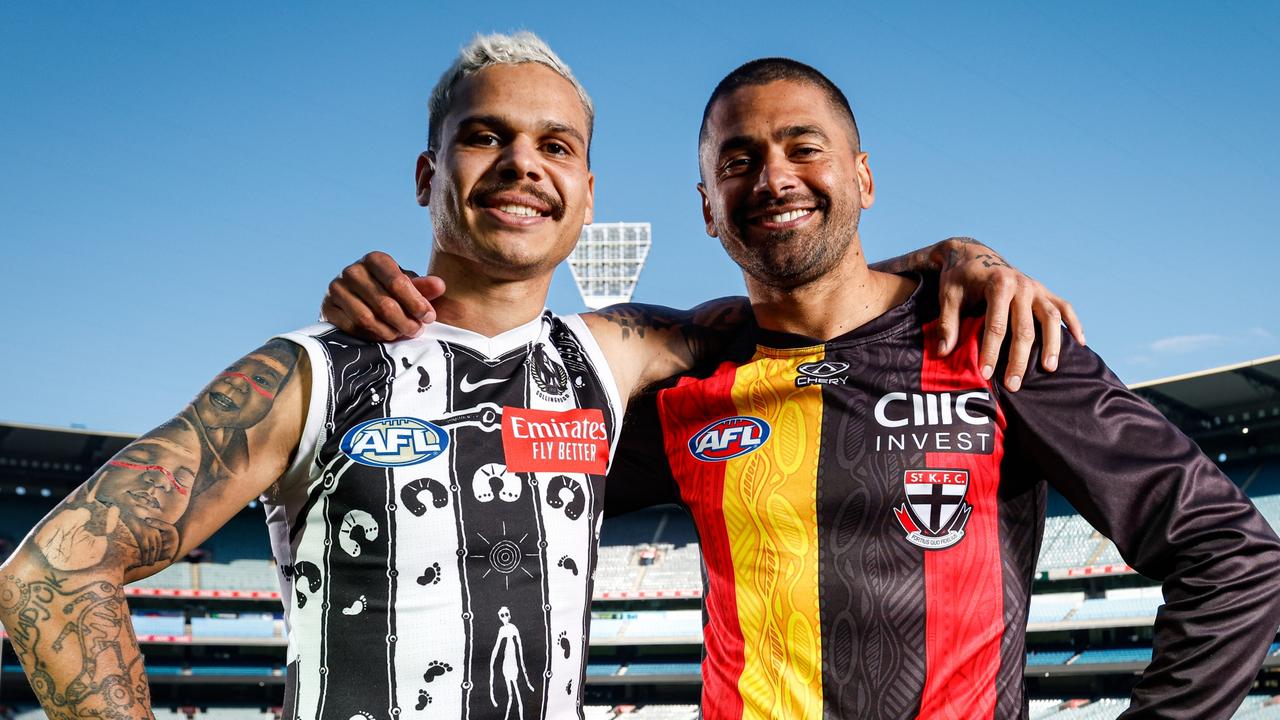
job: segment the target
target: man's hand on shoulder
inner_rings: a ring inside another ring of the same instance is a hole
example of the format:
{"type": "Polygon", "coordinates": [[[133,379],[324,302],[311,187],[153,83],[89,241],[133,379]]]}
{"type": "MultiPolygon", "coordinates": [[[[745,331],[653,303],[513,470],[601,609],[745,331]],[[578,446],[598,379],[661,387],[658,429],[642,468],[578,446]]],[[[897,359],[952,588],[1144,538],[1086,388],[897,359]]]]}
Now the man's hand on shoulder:
{"type": "Polygon", "coordinates": [[[386,342],[419,335],[424,326],[435,320],[435,312],[431,302],[445,292],[444,280],[434,276],[420,276],[399,266],[391,256],[383,252],[375,251],[367,254],[347,267],[331,281],[322,304],[321,317],[350,335],[368,340],[386,342]]]}
{"type": "Polygon", "coordinates": [[[934,253],[940,269],[941,312],[939,321],[941,334],[939,351],[945,354],[953,350],[958,339],[962,306],[986,300],[985,332],[981,349],[982,374],[987,378],[994,372],[1005,337],[1011,327],[1012,333],[1004,382],[1009,391],[1017,391],[1025,374],[1036,335],[1035,324],[1039,322],[1043,337],[1040,365],[1048,372],[1056,370],[1061,344],[1062,321],[1081,345],[1085,343],[1083,328],[1071,304],[1051,291],[1041,283],[1014,268],[993,249],[971,238],[954,236],[935,245],[934,253]]]}

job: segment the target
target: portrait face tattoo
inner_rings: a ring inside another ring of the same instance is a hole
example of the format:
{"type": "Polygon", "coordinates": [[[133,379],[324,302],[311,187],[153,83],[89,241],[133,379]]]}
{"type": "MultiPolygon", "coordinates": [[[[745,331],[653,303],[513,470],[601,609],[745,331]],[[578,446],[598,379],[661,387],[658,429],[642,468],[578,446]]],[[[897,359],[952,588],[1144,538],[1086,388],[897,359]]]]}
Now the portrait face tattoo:
{"type": "MultiPolygon", "coordinates": [[[[173,440],[158,434],[138,440],[103,468],[94,491],[95,498],[104,504],[118,507],[121,513],[131,514],[141,519],[153,518],[174,525],[186,511],[199,462],[197,453],[173,440]]],[[[173,435],[188,435],[187,442],[194,445],[197,441],[195,433],[189,430],[165,433],[173,435]]]]}
{"type": "Polygon", "coordinates": [[[290,364],[288,358],[282,359],[271,353],[259,351],[246,357],[227,368],[195,402],[195,408],[202,423],[208,428],[245,428],[253,426],[265,418],[272,406],[276,394],[288,376],[290,364]]]}

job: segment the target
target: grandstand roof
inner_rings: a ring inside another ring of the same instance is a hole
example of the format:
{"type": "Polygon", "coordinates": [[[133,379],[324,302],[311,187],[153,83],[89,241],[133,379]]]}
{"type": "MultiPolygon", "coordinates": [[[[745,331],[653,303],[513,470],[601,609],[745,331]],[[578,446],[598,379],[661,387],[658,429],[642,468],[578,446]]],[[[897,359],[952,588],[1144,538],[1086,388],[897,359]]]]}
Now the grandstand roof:
{"type": "Polygon", "coordinates": [[[136,436],[131,434],[4,422],[0,422],[0,485],[15,485],[44,483],[58,485],[80,483],[136,436]]]}
{"type": "Polygon", "coordinates": [[[1244,454],[1270,454],[1280,451],[1280,354],[1206,370],[1134,384],[1130,388],[1150,402],[1195,440],[1212,457],[1224,452],[1229,459],[1244,454]]]}

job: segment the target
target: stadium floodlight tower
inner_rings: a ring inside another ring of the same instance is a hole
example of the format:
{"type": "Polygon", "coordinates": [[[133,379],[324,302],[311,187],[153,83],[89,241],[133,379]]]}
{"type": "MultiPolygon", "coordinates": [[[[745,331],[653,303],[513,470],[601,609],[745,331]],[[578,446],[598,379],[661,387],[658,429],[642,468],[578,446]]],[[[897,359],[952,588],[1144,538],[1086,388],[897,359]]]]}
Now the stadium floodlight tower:
{"type": "Polygon", "coordinates": [[[585,304],[591,309],[598,309],[611,304],[630,301],[651,244],[651,228],[649,223],[619,223],[600,223],[584,226],[578,244],[568,259],[571,272],[585,304]]]}

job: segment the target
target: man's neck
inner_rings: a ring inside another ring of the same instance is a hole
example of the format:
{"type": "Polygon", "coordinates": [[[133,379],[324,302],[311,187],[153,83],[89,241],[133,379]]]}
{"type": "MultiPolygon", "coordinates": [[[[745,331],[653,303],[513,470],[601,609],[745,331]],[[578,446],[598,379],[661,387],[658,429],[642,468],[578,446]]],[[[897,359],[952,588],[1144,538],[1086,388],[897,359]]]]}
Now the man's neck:
{"type": "Polygon", "coordinates": [[[513,280],[497,279],[475,267],[473,261],[443,253],[434,253],[429,268],[429,273],[442,278],[446,285],[446,293],[432,302],[439,322],[488,337],[492,337],[530,322],[540,314],[544,308],[552,273],[532,278],[513,280]]]}
{"type": "Polygon", "coordinates": [[[843,259],[831,272],[805,285],[784,289],[772,287],[749,276],[745,277],[756,322],[765,329],[800,335],[826,341],[856,329],[905,301],[914,289],[916,283],[906,278],[873,270],[868,267],[861,249],[860,239],[855,235],[854,242],[843,259]]]}

